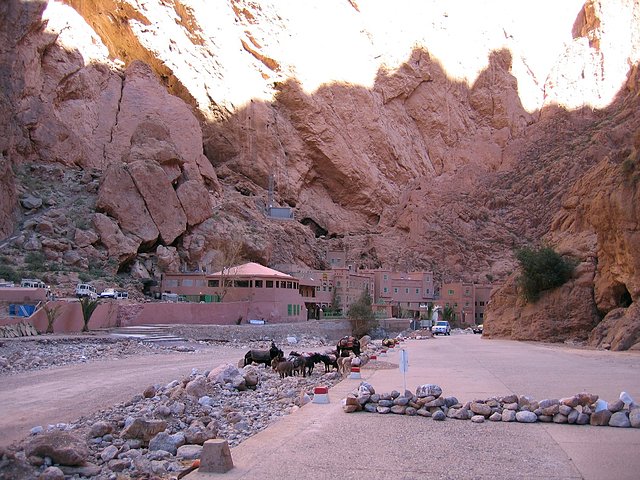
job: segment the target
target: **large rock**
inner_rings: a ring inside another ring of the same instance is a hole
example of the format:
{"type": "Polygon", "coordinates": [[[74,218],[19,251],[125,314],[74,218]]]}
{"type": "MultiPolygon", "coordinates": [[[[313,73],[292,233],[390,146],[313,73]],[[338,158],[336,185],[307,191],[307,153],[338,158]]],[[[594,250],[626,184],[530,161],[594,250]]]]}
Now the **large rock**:
{"type": "Polygon", "coordinates": [[[93,215],[93,225],[100,238],[100,240],[107,248],[109,252],[109,256],[117,259],[120,264],[127,262],[135,258],[140,245],[140,241],[124,234],[114,220],[103,214],[97,213],[93,215]]]}
{"type": "Polygon", "coordinates": [[[149,210],[151,216],[160,233],[160,237],[165,244],[171,244],[177,237],[186,231],[186,215],[179,201],[174,188],[162,169],[156,162],[140,160],[128,164],[128,168],[135,184],[149,210]]]}
{"type": "Polygon", "coordinates": [[[162,420],[149,420],[141,418],[135,418],[131,423],[124,428],[120,436],[125,439],[137,439],[145,441],[148,441],[160,432],[164,431],[167,426],[167,422],[162,420]]]}
{"type": "Polygon", "coordinates": [[[158,229],[152,218],[142,197],[125,165],[120,163],[114,163],[108,166],[102,178],[98,194],[96,208],[104,212],[116,220],[122,231],[137,236],[144,245],[152,244],[157,240],[159,233],[158,229]]]}
{"type": "Polygon", "coordinates": [[[68,432],[58,431],[52,431],[38,435],[29,441],[25,447],[25,453],[27,456],[50,457],[55,464],[72,466],[81,465],[86,461],[89,455],[89,450],[85,438],[68,432]]]}

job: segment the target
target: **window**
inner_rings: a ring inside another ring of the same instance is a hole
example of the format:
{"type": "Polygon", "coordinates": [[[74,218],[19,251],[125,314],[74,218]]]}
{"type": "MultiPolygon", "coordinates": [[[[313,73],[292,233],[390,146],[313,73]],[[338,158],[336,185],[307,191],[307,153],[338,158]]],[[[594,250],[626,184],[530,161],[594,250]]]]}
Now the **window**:
{"type": "Polygon", "coordinates": [[[183,279],[182,282],[182,286],[186,286],[190,287],[193,286],[193,280],[191,279],[183,279]]]}
{"type": "Polygon", "coordinates": [[[293,282],[289,281],[286,284],[286,288],[291,289],[293,288],[293,282]]]}
{"type": "Polygon", "coordinates": [[[293,310],[293,306],[292,304],[288,304],[287,307],[287,315],[290,316],[292,315],[293,310]]]}
{"type": "Polygon", "coordinates": [[[386,287],[383,288],[383,293],[388,293],[388,288],[386,287]]]}
{"type": "Polygon", "coordinates": [[[219,283],[220,283],[218,279],[214,279],[216,280],[208,280],[208,286],[211,287],[219,287],[219,283]]]}
{"type": "Polygon", "coordinates": [[[280,281],[280,288],[283,289],[287,288],[287,282],[283,281],[280,281]]]}
{"type": "Polygon", "coordinates": [[[237,280],[234,282],[234,286],[240,288],[248,288],[249,286],[249,280],[237,280]]]}
{"type": "Polygon", "coordinates": [[[386,281],[388,280],[388,275],[386,274],[383,275],[383,280],[386,281]]]}
{"type": "Polygon", "coordinates": [[[398,292],[398,288],[396,287],[394,287],[394,293],[397,294],[398,292]]]}
{"type": "Polygon", "coordinates": [[[418,288],[416,288],[415,291],[416,294],[420,294],[420,289],[418,288]]]}
{"type": "Polygon", "coordinates": [[[201,279],[196,279],[195,282],[195,286],[205,286],[205,280],[201,279]]]}
{"type": "Polygon", "coordinates": [[[254,282],[255,288],[263,288],[263,280],[255,280],[254,282]]]}
{"type": "Polygon", "coordinates": [[[455,292],[453,291],[455,290],[449,289],[448,291],[448,295],[454,295],[455,292]]]}
{"type": "Polygon", "coordinates": [[[479,314],[480,319],[481,318],[483,318],[483,314],[481,311],[479,314]]]}
{"type": "Polygon", "coordinates": [[[484,301],[480,301],[480,306],[485,306],[485,302],[484,301]]]}
{"type": "Polygon", "coordinates": [[[273,280],[266,280],[265,283],[266,288],[272,288],[274,287],[274,283],[273,280]]]}
{"type": "Polygon", "coordinates": [[[425,289],[425,293],[428,294],[430,293],[430,289],[426,288],[428,289],[425,289]]]}
{"type": "Polygon", "coordinates": [[[465,303],[465,307],[468,307],[470,303],[471,302],[466,301],[465,303]]]}
{"type": "Polygon", "coordinates": [[[178,285],[178,280],[176,279],[172,279],[170,280],[166,280],[164,283],[165,287],[177,287],[178,285]]]}

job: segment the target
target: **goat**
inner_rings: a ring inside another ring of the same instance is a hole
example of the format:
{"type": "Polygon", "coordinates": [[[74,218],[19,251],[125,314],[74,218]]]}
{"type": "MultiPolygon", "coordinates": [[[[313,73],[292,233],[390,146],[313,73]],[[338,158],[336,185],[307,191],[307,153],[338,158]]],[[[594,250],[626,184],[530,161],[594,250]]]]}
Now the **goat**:
{"type": "Polygon", "coordinates": [[[267,367],[272,364],[273,358],[281,358],[284,356],[284,352],[277,347],[273,341],[269,350],[250,350],[245,354],[244,359],[244,367],[252,363],[265,364],[266,368],[267,367]]]}
{"type": "Polygon", "coordinates": [[[286,360],[282,360],[274,359],[275,365],[274,369],[279,373],[281,379],[283,379],[287,376],[293,376],[293,371],[294,367],[293,362],[286,360]]]}
{"type": "Polygon", "coordinates": [[[341,375],[345,375],[351,372],[352,359],[355,358],[350,356],[348,357],[339,357],[337,360],[338,366],[338,370],[341,375]]]}
{"type": "Polygon", "coordinates": [[[334,368],[338,369],[337,358],[335,355],[321,354],[319,356],[320,361],[325,364],[325,373],[328,373],[334,368]]]}

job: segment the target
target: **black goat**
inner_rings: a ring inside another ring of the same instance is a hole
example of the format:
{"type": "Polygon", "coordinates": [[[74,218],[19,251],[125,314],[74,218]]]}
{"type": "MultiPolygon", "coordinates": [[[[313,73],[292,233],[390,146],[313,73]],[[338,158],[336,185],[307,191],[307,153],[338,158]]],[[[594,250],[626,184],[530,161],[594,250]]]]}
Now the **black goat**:
{"type": "Polygon", "coordinates": [[[265,364],[266,368],[270,366],[274,358],[284,358],[284,352],[276,346],[272,341],[270,350],[251,350],[246,353],[244,357],[244,367],[252,363],[265,364]]]}

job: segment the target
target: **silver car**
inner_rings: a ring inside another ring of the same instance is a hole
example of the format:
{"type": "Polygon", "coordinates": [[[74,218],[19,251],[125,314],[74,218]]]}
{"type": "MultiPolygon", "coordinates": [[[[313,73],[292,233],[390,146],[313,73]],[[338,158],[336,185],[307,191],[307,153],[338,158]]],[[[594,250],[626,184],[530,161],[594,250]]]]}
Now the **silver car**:
{"type": "Polygon", "coordinates": [[[437,321],[435,325],[432,327],[432,331],[433,335],[441,334],[444,335],[450,335],[451,330],[450,325],[448,321],[437,321]]]}

